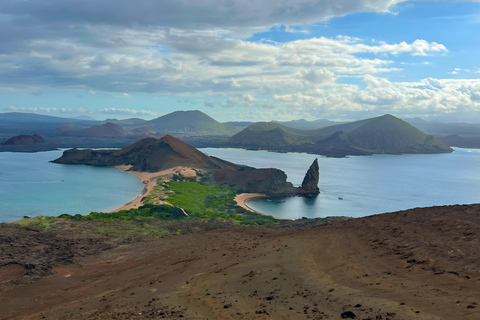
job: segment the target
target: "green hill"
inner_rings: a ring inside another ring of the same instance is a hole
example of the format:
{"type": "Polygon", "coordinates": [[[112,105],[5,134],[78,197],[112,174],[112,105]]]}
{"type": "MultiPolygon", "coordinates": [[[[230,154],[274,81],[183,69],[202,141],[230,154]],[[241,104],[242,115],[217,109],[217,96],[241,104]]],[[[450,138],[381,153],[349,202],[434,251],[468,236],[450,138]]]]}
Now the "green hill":
{"type": "Polygon", "coordinates": [[[450,148],[432,136],[424,133],[406,122],[391,115],[384,116],[343,124],[335,125],[315,130],[301,130],[287,127],[278,123],[258,123],[246,128],[229,139],[230,146],[253,148],[261,148],[273,151],[294,152],[305,152],[333,156],[385,153],[393,154],[408,153],[437,153],[452,152],[450,148]]]}
{"type": "Polygon", "coordinates": [[[451,152],[450,148],[432,136],[424,133],[410,124],[389,114],[380,117],[369,119],[369,121],[354,129],[347,132],[348,137],[355,147],[367,150],[376,153],[434,153],[451,152]]]}
{"type": "Polygon", "coordinates": [[[141,123],[141,127],[147,127],[159,133],[171,134],[185,136],[231,136],[243,129],[241,127],[231,126],[223,124],[215,120],[201,111],[196,110],[194,111],[177,111],[149,121],[141,123]]]}
{"type": "Polygon", "coordinates": [[[291,145],[295,145],[307,143],[311,143],[312,139],[312,133],[308,131],[291,128],[275,122],[258,122],[246,128],[229,139],[229,143],[240,146],[258,147],[262,148],[269,147],[279,147],[291,145]]]}

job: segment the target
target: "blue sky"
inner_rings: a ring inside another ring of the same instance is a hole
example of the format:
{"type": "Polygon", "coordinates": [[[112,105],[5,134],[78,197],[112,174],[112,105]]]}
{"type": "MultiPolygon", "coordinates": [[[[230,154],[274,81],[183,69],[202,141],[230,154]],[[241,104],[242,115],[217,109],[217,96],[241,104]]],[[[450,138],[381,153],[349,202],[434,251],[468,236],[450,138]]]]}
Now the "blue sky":
{"type": "Polygon", "coordinates": [[[480,122],[480,35],[480,5],[479,1],[324,0],[256,1],[232,0],[228,1],[210,0],[139,0],[135,2],[124,0],[83,1],[63,0],[10,0],[0,2],[0,112],[31,112],[69,117],[88,115],[98,119],[139,117],[150,119],[178,110],[201,110],[221,121],[238,120],[259,121],[305,119],[353,120],[390,113],[400,117],[420,117],[432,121],[480,122]]]}

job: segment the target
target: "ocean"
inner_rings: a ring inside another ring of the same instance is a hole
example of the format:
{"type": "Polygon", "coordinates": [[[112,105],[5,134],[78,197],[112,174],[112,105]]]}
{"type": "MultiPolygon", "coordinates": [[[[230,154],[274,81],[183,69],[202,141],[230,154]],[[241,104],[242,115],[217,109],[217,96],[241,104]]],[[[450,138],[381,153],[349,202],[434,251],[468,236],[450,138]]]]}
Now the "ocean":
{"type": "Polygon", "coordinates": [[[342,216],[359,217],[420,207],[480,203],[480,172],[477,167],[480,162],[480,150],[455,148],[454,153],[442,154],[419,154],[356,156],[344,158],[330,158],[298,153],[277,153],[236,149],[224,149],[204,148],[200,151],[226,160],[259,168],[277,168],[286,172],[289,181],[296,186],[300,185],[307,170],[315,158],[319,160],[320,176],[319,186],[321,194],[313,198],[295,197],[281,199],[271,198],[262,198],[248,201],[248,206],[255,210],[275,217],[296,219],[304,217],[311,218],[333,216],[342,216]]]}
{"type": "Polygon", "coordinates": [[[63,151],[50,151],[34,153],[22,153],[0,152],[0,222],[7,222],[19,220],[26,216],[39,216],[43,215],[56,216],[64,213],[73,214],[87,214],[93,211],[111,211],[136,198],[142,191],[144,186],[141,180],[134,175],[115,168],[103,167],[95,167],[79,165],[67,165],[55,164],[48,162],[61,156],[63,151]]]}
{"type": "MultiPolygon", "coordinates": [[[[248,201],[248,205],[258,211],[281,218],[308,218],[332,216],[345,216],[358,217],[419,207],[476,203],[480,202],[480,172],[477,167],[480,162],[480,150],[455,148],[455,152],[448,154],[390,155],[361,156],[342,158],[327,158],[309,154],[289,153],[279,153],[233,149],[200,148],[202,152],[233,162],[260,168],[279,168],[287,173],[289,181],[299,187],[307,170],[315,158],[319,159],[320,173],[320,194],[313,198],[296,197],[280,199],[265,198],[248,201]]],[[[53,164],[48,162],[59,157],[63,151],[50,151],[37,153],[0,153],[0,222],[16,221],[25,216],[72,214],[87,214],[93,211],[111,211],[134,199],[143,189],[143,183],[135,176],[114,168],[53,164]]]]}

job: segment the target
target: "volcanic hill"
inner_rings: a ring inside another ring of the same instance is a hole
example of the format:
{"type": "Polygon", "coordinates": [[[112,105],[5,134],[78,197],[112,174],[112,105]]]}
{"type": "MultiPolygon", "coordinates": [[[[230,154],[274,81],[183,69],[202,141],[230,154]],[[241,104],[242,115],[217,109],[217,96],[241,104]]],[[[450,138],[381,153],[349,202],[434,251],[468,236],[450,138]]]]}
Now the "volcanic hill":
{"type": "Polygon", "coordinates": [[[363,155],[383,153],[393,154],[410,153],[443,153],[452,152],[453,150],[432,136],[424,133],[408,123],[390,115],[385,115],[379,117],[348,123],[330,126],[315,130],[302,130],[290,128],[277,123],[256,123],[246,128],[228,140],[230,146],[234,146],[285,152],[305,152],[330,156],[363,155]]]}
{"type": "MultiPolygon", "coordinates": [[[[213,172],[212,178],[214,183],[235,185],[247,192],[264,193],[279,196],[289,196],[299,194],[308,194],[319,193],[318,189],[306,190],[296,188],[288,181],[285,173],[278,169],[258,169],[242,165],[238,165],[215,157],[208,156],[188,144],[168,135],[160,139],[146,138],[120,150],[94,150],[88,149],[82,150],[74,149],[66,150],[61,157],[51,162],[62,164],[81,164],[97,166],[109,166],[130,165],[132,171],[149,172],[157,172],[167,169],[181,166],[195,168],[213,172]]],[[[318,169],[315,174],[318,183],[318,169]]]]}
{"type": "Polygon", "coordinates": [[[127,137],[131,135],[131,133],[127,131],[120,126],[114,123],[106,123],[99,125],[95,125],[89,128],[84,129],[80,131],[80,134],[89,136],[106,137],[127,137]]]}
{"type": "Polygon", "coordinates": [[[177,111],[149,121],[133,124],[116,122],[127,130],[132,130],[138,127],[147,127],[155,132],[167,134],[171,134],[183,136],[231,136],[241,130],[243,128],[223,124],[215,120],[201,111],[195,110],[191,111],[177,111]]]}
{"type": "Polygon", "coordinates": [[[37,134],[32,134],[34,135],[23,135],[15,136],[2,143],[2,145],[34,145],[40,142],[44,142],[45,140],[41,136],[37,134]]]}

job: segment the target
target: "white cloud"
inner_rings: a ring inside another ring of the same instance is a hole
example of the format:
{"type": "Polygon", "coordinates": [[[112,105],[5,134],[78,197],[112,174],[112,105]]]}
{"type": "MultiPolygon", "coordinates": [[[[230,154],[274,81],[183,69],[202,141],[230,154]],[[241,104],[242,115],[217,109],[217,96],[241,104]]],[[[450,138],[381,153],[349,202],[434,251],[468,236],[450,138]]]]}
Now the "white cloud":
{"type": "MultiPolygon", "coordinates": [[[[2,45],[0,49],[0,84],[12,88],[29,88],[29,93],[40,92],[38,88],[55,88],[87,91],[94,96],[97,91],[109,92],[120,98],[136,97],[136,92],[176,95],[201,95],[217,97],[216,103],[204,102],[207,107],[243,108],[259,108],[257,115],[276,117],[281,114],[291,117],[338,117],[349,112],[376,113],[380,112],[403,113],[449,112],[460,109],[473,110],[478,107],[478,84],[465,82],[461,85],[452,81],[429,78],[415,83],[399,83],[388,80],[390,73],[400,71],[398,66],[402,59],[407,60],[404,66],[422,63],[429,64],[428,58],[410,58],[417,56],[424,57],[443,55],[449,51],[443,44],[422,39],[408,42],[389,43],[341,35],[334,38],[321,37],[278,43],[268,40],[257,42],[244,41],[239,38],[274,27],[285,32],[307,32],[309,24],[356,12],[381,12],[390,13],[401,0],[364,0],[360,1],[330,0],[253,1],[246,5],[244,0],[219,1],[215,0],[154,0],[102,0],[100,6],[98,1],[51,0],[46,3],[42,1],[0,1],[0,11],[6,19],[0,21],[2,45]],[[367,86],[364,90],[356,85],[339,83],[346,78],[361,78],[367,86]]],[[[104,108],[101,113],[153,115],[152,111],[128,109],[104,108]]],[[[467,68],[455,70],[451,73],[467,72],[467,68]]],[[[67,112],[46,108],[44,112],[67,112]]]]}

